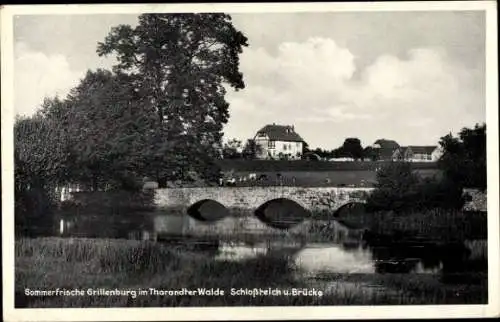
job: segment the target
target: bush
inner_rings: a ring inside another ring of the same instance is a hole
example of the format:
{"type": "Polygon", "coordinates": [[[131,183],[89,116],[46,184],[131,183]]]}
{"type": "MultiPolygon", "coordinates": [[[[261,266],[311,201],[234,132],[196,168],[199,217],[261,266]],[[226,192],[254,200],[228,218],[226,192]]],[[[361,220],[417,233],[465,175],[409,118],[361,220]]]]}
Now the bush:
{"type": "Polygon", "coordinates": [[[39,188],[33,188],[29,189],[17,189],[15,192],[15,232],[16,236],[24,236],[28,237],[43,236],[51,235],[53,229],[54,219],[53,214],[55,203],[52,197],[47,193],[47,189],[39,188]]]}
{"type": "Polygon", "coordinates": [[[462,189],[445,179],[429,178],[424,179],[414,172],[411,163],[398,163],[389,164],[381,169],[377,174],[377,182],[375,185],[376,190],[368,197],[367,204],[367,209],[371,211],[393,211],[398,212],[426,210],[435,208],[452,209],[458,209],[462,207],[464,203],[462,195],[462,189]]]}

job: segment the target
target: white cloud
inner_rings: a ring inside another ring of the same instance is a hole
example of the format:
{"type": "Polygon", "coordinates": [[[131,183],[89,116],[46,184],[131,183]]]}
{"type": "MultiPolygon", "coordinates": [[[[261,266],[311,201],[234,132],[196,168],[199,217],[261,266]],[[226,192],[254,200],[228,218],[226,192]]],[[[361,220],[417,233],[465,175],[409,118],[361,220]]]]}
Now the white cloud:
{"type": "MultiPolygon", "coordinates": [[[[439,137],[451,131],[455,132],[464,126],[470,126],[485,119],[484,94],[484,75],[480,70],[468,69],[455,60],[449,58],[444,50],[435,47],[410,49],[404,58],[386,54],[380,56],[361,69],[358,59],[349,48],[341,46],[331,38],[314,37],[302,42],[282,42],[273,54],[263,47],[247,47],[241,57],[241,68],[247,88],[238,92],[228,91],[228,100],[231,104],[229,124],[225,128],[226,136],[244,139],[254,136],[256,130],[268,123],[296,124],[296,128],[311,146],[336,147],[347,137],[358,136],[366,145],[381,137],[392,138],[402,144],[435,144],[439,137]]],[[[36,51],[20,41],[15,47],[15,107],[18,114],[30,115],[38,108],[46,96],[64,95],[77,84],[85,71],[73,67],[65,55],[49,54],[36,51]]],[[[98,65],[102,67],[104,63],[100,61],[98,65]]]]}
{"type": "Polygon", "coordinates": [[[45,97],[64,96],[68,93],[70,89],[77,85],[80,78],[84,76],[83,71],[73,70],[65,56],[56,54],[52,55],[48,55],[41,52],[34,51],[24,43],[20,42],[15,44],[14,85],[15,90],[14,105],[17,114],[31,115],[39,108],[45,97]]]}
{"type": "Polygon", "coordinates": [[[382,55],[362,70],[357,70],[356,58],[348,48],[340,47],[333,39],[315,37],[303,42],[287,42],[280,45],[276,54],[272,55],[261,48],[247,48],[241,58],[241,68],[247,86],[245,90],[230,95],[229,99],[233,113],[230,122],[241,124],[252,116],[252,123],[246,122],[246,127],[227,127],[230,136],[237,136],[237,130],[243,135],[251,136],[257,128],[266,123],[278,122],[292,124],[302,124],[302,134],[314,145],[328,146],[332,140],[325,142],[324,127],[316,131],[314,123],[330,124],[331,135],[338,137],[337,142],[342,142],[345,137],[355,135],[369,141],[381,137],[391,137],[403,144],[435,144],[441,135],[484,120],[484,101],[482,93],[478,92],[481,86],[469,86],[478,80],[474,72],[448,58],[446,52],[439,48],[416,48],[408,51],[405,59],[390,55],[382,55]],[[350,133],[343,133],[335,127],[349,129],[350,133]],[[259,111],[266,111],[267,115],[259,116],[259,111]]]}

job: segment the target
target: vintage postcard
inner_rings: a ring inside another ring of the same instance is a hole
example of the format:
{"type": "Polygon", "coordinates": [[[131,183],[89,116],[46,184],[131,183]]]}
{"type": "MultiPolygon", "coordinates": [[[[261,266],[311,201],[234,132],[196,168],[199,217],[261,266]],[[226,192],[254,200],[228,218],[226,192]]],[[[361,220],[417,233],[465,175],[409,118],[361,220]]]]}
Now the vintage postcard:
{"type": "Polygon", "coordinates": [[[499,197],[497,18],[495,1],[433,2],[306,3],[5,6],[1,8],[3,299],[5,321],[254,320],[298,319],[455,318],[499,316],[499,197]]]}

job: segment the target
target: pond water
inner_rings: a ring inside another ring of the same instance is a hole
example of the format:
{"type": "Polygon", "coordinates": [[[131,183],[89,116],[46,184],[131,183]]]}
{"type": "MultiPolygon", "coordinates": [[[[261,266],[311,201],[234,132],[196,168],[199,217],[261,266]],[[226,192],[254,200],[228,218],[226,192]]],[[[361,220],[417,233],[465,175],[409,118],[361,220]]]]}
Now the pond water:
{"type": "Polygon", "coordinates": [[[240,261],[264,255],[268,256],[286,254],[295,268],[295,276],[307,282],[310,287],[318,287],[328,294],[351,294],[355,292],[363,292],[372,296],[380,296],[397,298],[401,296],[401,286],[391,285],[393,277],[398,280],[410,280],[421,279],[423,283],[429,283],[435,287],[437,293],[442,288],[453,288],[470,282],[461,278],[447,278],[458,274],[462,276],[474,276],[478,273],[486,271],[486,258],[474,256],[475,253],[482,253],[478,250],[485,247],[485,242],[475,241],[460,245],[405,245],[386,247],[370,247],[366,244],[352,245],[346,245],[329,243],[287,244],[276,244],[264,243],[253,245],[248,245],[232,243],[220,243],[215,256],[216,260],[229,260],[240,261]]]}
{"type": "Polygon", "coordinates": [[[220,242],[216,259],[221,260],[240,260],[252,258],[263,255],[269,255],[286,253],[297,267],[311,275],[330,273],[352,274],[356,273],[369,274],[378,273],[382,274],[393,273],[435,274],[452,271],[459,272],[467,269],[467,264],[472,261],[486,258],[471,258],[474,248],[486,247],[477,241],[468,245],[421,245],[382,247],[370,247],[364,244],[354,245],[331,244],[323,243],[270,245],[269,243],[250,245],[220,242]]]}

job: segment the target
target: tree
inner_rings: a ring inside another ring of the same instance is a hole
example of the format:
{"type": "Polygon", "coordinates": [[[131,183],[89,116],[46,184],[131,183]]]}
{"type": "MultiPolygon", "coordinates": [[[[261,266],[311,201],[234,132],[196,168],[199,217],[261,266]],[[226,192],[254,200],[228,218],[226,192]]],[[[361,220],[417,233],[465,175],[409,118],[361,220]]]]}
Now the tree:
{"type": "Polygon", "coordinates": [[[64,120],[66,139],[70,144],[70,148],[72,159],[68,166],[73,181],[86,184],[94,190],[108,186],[130,189],[139,189],[140,178],[151,174],[148,163],[153,159],[152,155],[157,151],[154,134],[154,118],[148,109],[149,107],[133,86],[133,76],[102,70],[98,70],[94,72],[89,71],[77,87],[73,89],[68,97],[64,120]]]}
{"type": "Polygon", "coordinates": [[[356,160],[364,158],[363,157],[364,153],[361,144],[360,140],[356,138],[346,138],[342,146],[332,151],[333,156],[337,158],[352,158],[356,160]]]}
{"type": "Polygon", "coordinates": [[[409,210],[412,208],[415,195],[413,191],[419,180],[418,176],[412,171],[411,164],[407,163],[394,163],[384,167],[377,172],[377,182],[375,185],[375,189],[372,194],[368,197],[367,204],[368,209],[373,211],[384,210],[390,210],[398,212],[409,210]]]}
{"type": "Polygon", "coordinates": [[[400,213],[407,211],[419,211],[437,208],[446,209],[460,209],[463,205],[462,190],[453,185],[450,185],[448,181],[435,178],[423,178],[414,172],[410,163],[406,162],[395,162],[387,165],[377,172],[377,181],[374,192],[368,197],[367,204],[368,209],[372,211],[393,211],[400,213]]]}
{"type": "Polygon", "coordinates": [[[316,148],[316,149],[309,151],[311,152],[318,155],[321,158],[325,158],[326,156],[326,154],[324,150],[320,148],[316,148]]]}
{"type": "Polygon", "coordinates": [[[67,180],[68,147],[60,130],[61,124],[57,118],[49,118],[44,115],[51,113],[55,113],[63,108],[64,103],[57,98],[47,99],[43,102],[41,111],[30,118],[18,117],[14,125],[14,165],[15,185],[14,189],[15,201],[15,218],[16,234],[30,235],[48,232],[43,229],[50,230],[52,224],[51,210],[56,200],[55,189],[57,185],[67,180]]]}
{"type": "Polygon", "coordinates": [[[362,148],[360,140],[357,138],[346,138],[344,142],[342,147],[344,152],[346,156],[350,157],[356,160],[364,158],[363,157],[363,148],[362,148]]]}
{"type": "Polygon", "coordinates": [[[67,165],[69,157],[68,149],[69,149],[63,129],[62,113],[66,108],[65,102],[56,97],[52,99],[45,99],[41,107],[40,111],[31,117],[18,117],[15,122],[14,129],[14,150],[15,162],[16,184],[22,189],[37,186],[42,188],[46,186],[52,186],[57,184],[66,182],[68,179],[67,165]]]}
{"type": "Polygon", "coordinates": [[[251,139],[248,139],[244,147],[242,152],[242,156],[246,159],[254,159],[259,155],[262,153],[262,146],[258,144],[256,144],[255,140],[251,139]]]}
{"type": "Polygon", "coordinates": [[[115,54],[118,62],[113,70],[136,76],[134,84],[141,96],[145,97],[156,115],[157,143],[164,142],[154,163],[167,179],[177,179],[183,174],[194,170],[211,181],[213,172],[210,165],[217,156],[217,146],[221,145],[222,127],[229,120],[228,105],[225,99],[225,83],[236,90],[244,88],[243,76],[239,71],[239,55],[247,44],[247,38],[233,26],[229,15],[218,13],[204,13],[200,14],[144,14],[140,16],[138,25],[134,28],[128,25],[121,25],[114,27],[102,43],[99,43],[97,51],[100,56],[115,54]]]}
{"type": "Polygon", "coordinates": [[[370,146],[368,146],[364,148],[363,153],[363,157],[368,159],[372,161],[376,161],[378,159],[378,155],[377,150],[370,146]]]}
{"type": "Polygon", "coordinates": [[[223,151],[223,158],[226,159],[238,159],[242,157],[242,149],[243,149],[241,141],[236,139],[232,139],[230,140],[224,144],[223,151]]]}
{"type": "Polygon", "coordinates": [[[486,161],[486,124],[476,124],[474,128],[463,128],[459,133],[458,137],[454,137],[451,133],[441,138],[440,145],[443,151],[443,154],[438,162],[439,167],[443,170],[445,178],[454,184],[460,187],[486,189],[487,184],[486,161]]]}
{"type": "Polygon", "coordinates": [[[303,144],[303,154],[305,154],[311,152],[309,145],[305,142],[303,144]]]}

